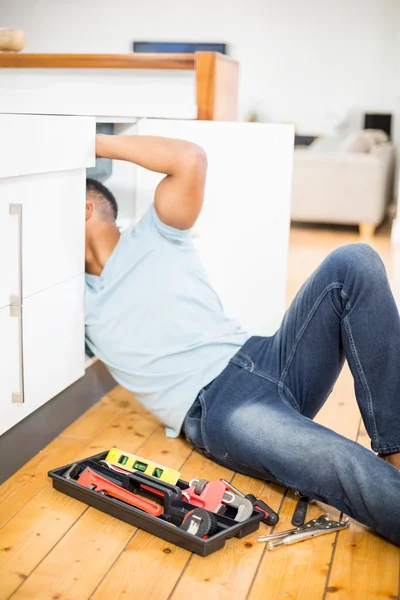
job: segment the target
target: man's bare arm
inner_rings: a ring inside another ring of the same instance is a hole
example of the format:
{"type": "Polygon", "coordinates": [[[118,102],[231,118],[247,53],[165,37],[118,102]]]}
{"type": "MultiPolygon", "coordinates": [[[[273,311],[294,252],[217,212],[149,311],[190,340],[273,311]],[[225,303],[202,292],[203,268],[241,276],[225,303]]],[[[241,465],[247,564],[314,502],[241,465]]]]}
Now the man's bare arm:
{"type": "Polygon", "coordinates": [[[180,140],[151,136],[118,136],[97,134],[96,139],[96,156],[132,162],[147,169],[167,175],[157,187],[155,194],[155,205],[159,218],[166,224],[179,229],[187,229],[193,226],[200,212],[203,203],[207,164],[206,154],[202,148],[190,142],[180,140]]]}

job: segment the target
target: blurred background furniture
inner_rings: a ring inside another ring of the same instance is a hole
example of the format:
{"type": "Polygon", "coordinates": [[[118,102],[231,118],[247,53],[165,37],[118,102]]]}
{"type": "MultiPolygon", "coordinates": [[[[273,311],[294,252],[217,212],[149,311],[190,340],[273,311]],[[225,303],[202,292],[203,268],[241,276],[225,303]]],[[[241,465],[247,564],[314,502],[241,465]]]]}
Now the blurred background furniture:
{"type": "Polygon", "coordinates": [[[385,132],[377,130],[366,130],[348,133],[347,135],[319,138],[306,148],[296,148],[294,152],[294,165],[291,216],[292,221],[322,223],[349,224],[358,225],[362,235],[366,237],[373,235],[377,226],[383,221],[389,204],[393,198],[393,189],[395,154],[394,146],[388,141],[388,136],[385,132]]]}
{"type": "Polygon", "coordinates": [[[99,117],[123,117],[173,118],[233,121],[237,120],[239,63],[226,55],[215,52],[198,52],[183,54],[136,53],[118,54],[0,54],[0,112],[12,112],[40,114],[46,111],[50,114],[95,114],[99,117]]]}
{"type": "Polygon", "coordinates": [[[364,129],[370,129],[381,130],[387,133],[389,140],[393,139],[392,138],[392,115],[388,113],[366,113],[364,116],[364,129]]]}

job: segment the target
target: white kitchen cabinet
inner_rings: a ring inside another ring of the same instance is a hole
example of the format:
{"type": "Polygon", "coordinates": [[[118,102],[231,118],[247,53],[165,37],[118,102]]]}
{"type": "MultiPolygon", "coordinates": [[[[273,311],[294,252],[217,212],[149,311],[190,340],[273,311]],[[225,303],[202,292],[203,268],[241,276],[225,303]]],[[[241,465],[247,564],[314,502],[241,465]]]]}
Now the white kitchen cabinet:
{"type": "Polygon", "coordinates": [[[0,433],[3,433],[74,382],[84,374],[84,275],[85,227],[85,183],[86,167],[94,165],[95,118],[30,116],[24,115],[0,115],[2,142],[0,149],[0,248],[2,259],[2,276],[0,280],[0,433]]]}
{"type": "Polygon", "coordinates": [[[18,252],[18,247],[22,243],[22,268],[23,278],[22,283],[23,299],[78,274],[84,272],[85,214],[85,204],[83,200],[85,192],[85,170],[76,170],[56,172],[9,178],[1,180],[1,195],[0,204],[5,205],[20,205],[22,221],[21,240],[15,226],[20,215],[6,215],[9,222],[8,229],[12,231],[11,239],[8,239],[8,255],[14,262],[18,252]]]}
{"type": "Polygon", "coordinates": [[[0,288],[0,309],[10,304],[10,293],[17,288],[18,254],[13,251],[18,238],[18,228],[17,219],[10,216],[10,203],[3,201],[3,197],[0,186],[0,263],[1,267],[0,288]]]}
{"type": "MultiPolygon", "coordinates": [[[[293,127],[289,125],[141,119],[137,125],[138,134],[156,135],[190,140],[204,147],[208,157],[208,170],[204,206],[193,233],[203,262],[227,313],[238,319],[244,328],[252,334],[269,335],[275,332],[283,316],[285,304],[293,147],[293,127]]],[[[163,176],[140,168],[137,173],[135,220],[139,220],[154,199],[154,190],[163,176]]]]}
{"type": "Polygon", "coordinates": [[[2,365],[7,367],[2,374],[1,382],[2,388],[0,434],[8,429],[84,375],[84,309],[83,305],[84,275],[80,275],[28,298],[23,304],[22,337],[18,331],[18,317],[11,317],[9,308],[5,308],[0,311],[0,323],[1,331],[0,354],[2,365]],[[14,393],[23,394],[24,403],[11,402],[14,393]],[[19,359],[19,344],[23,345],[23,366],[19,359]],[[23,378],[20,378],[20,368],[23,368],[23,378]]]}
{"type": "Polygon", "coordinates": [[[3,419],[6,413],[5,408],[12,405],[18,409],[20,405],[12,404],[12,395],[20,392],[20,382],[19,333],[19,323],[17,318],[11,316],[9,306],[0,309],[0,363],[1,367],[0,376],[1,387],[0,400],[1,402],[0,407],[1,413],[0,428],[3,424],[3,419]]]}

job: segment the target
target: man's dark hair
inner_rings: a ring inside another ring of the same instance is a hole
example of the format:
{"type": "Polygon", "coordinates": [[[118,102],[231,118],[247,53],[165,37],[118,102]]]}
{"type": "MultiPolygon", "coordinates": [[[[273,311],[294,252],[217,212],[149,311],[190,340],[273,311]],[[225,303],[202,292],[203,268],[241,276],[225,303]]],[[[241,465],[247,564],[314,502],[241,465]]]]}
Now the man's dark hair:
{"type": "Polygon", "coordinates": [[[118,212],[118,208],[116,200],[114,196],[107,187],[97,180],[90,178],[86,178],[86,190],[87,194],[95,196],[103,212],[108,216],[112,216],[114,220],[117,218],[118,212]]]}

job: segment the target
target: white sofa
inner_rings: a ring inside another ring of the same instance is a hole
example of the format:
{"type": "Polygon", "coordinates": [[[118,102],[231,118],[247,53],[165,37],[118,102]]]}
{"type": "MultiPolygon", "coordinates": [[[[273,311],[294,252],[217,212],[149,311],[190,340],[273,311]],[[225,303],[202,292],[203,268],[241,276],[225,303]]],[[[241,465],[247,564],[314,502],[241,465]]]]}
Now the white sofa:
{"type": "Polygon", "coordinates": [[[383,131],[365,130],[345,135],[318,139],[307,148],[296,148],[294,154],[294,167],[291,215],[292,221],[347,224],[358,224],[362,236],[371,236],[385,217],[388,205],[393,199],[393,189],[395,150],[383,131]]]}

